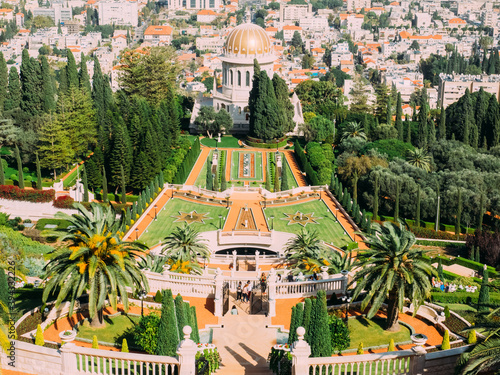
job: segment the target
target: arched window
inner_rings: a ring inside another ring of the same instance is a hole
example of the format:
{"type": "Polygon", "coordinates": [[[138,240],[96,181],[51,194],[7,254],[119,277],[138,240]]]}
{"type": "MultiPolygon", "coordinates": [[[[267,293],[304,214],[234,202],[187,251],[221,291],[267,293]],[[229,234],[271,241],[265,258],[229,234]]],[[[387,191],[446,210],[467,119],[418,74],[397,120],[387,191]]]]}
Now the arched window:
{"type": "Polygon", "coordinates": [[[246,85],[247,87],[250,86],[250,73],[248,70],[246,73],[246,85]]]}
{"type": "Polygon", "coordinates": [[[238,82],[238,86],[241,86],[241,72],[239,71],[237,72],[238,82]]]}
{"type": "Polygon", "coordinates": [[[230,85],[233,85],[233,72],[234,71],[230,70],[230,85]]]}
{"type": "Polygon", "coordinates": [[[220,107],[219,103],[217,103],[217,111],[219,111],[220,107]]]}
{"type": "Polygon", "coordinates": [[[225,104],[221,104],[221,109],[226,109],[226,105],[225,104]]]}
{"type": "Polygon", "coordinates": [[[249,112],[249,106],[245,106],[244,108],[244,112],[247,113],[249,112]]]}

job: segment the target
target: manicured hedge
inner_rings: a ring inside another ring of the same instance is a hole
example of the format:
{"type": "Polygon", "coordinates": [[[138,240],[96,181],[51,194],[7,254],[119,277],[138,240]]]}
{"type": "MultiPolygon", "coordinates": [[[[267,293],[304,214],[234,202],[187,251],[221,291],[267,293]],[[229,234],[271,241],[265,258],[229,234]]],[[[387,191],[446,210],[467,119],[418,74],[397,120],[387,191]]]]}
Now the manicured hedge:
{"type": "Polygon", "coordinates": [[[74,199],[67,195],[63,195],[65,196],[61,196],[54,200],[53,205],[54,207],[64,209],[69,209],[73,208],[74,200],[74,199]]]}
{"type": "MultiPolygon", "coordinates": [[[[455,260],[454,264],[458,264],[465,267],[472,269],[479,272],[481,274],[485,266],[481,263],[477,262],[461,257],[457,257],[459,258],[455,258],[455,260]]],[[[488,272],[491,278],[499,275],[499,273],[493,267],[489,266],[487,266],[488,272]]]]}
{"type": "Polygon", "coordinates": [[[200,143],[199,138],[196,138],[193,144],[187,153],[184,159],[180,165],[174,178],[173,181],[174,184],[184,184],[196,161],[199,155],[200,151],[200,143]]]}
{"type": "MultiPolygon", "coordinates": [[[[436,232],[435,230],[421,227],[416,227],[414,226],[409,229],[414,233],[416,237],[436,239],[453,240],[457,240],[457,235],[445,232],[440,231],[436,232]]],[[[465,240],[465,235],[461,234],[458,236],[458,240],[465,240]]]]}
{"type": "MultiPolygon", "coordinates": [[[[444,292],[431,292],[431,298],[432,302],[435,302],[447,304],[477,304],[479,296],[479,289],[475,293],[471,293],[463,291],[458,291],[450,293],[444,292]]],[[[494,306],[500,306],[500,294],[496,293],[490,293],[490,304],[494,306]]]]}
{"type": "Polygon", "coordinates": [[[30,202],[43,203],[52,201],[55,197],[55,191],[52,189],[48,190],[20,189],[19,187],[11,185],[0,185],[0,198],[12,200],[28,201],[30,202]]]}

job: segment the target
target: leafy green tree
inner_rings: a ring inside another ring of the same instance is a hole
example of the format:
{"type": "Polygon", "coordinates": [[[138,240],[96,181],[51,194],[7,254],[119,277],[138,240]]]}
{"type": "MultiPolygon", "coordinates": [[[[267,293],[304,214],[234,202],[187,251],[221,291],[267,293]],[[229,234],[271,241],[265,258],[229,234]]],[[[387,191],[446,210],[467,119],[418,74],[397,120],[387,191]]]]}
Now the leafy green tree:
{"type": "Polygon", "coordinates": [[[350,343],[350,336],[349,329],[341,319],[336,316],[332,314],[333,315],[329,315],[329,326],[330,330],[332,351],[341,354],[341,352],[349,347],[350,343]]]}
{"type": "Polygon", "coordinates": [[[155,313],[149,313],[151,314],[142,317],[137,325],[133,328],[134,340],[135,344],[139,346],[142,350],[149,354],[156,354],[158,335],[158,328],[160,321],[160,317],[155,313]]]}
{"type": "Polygon", "coordinates": [[[324,289],[317,292],[317,297],[313,305],[312,318],[310,325],[311,331],[309,335],[311,350],[311,357],[330,357],[332,354],[332,346],[331,335],[329,327],[329,320],[327,308],[326,295],[324,289]]]}
{"type": "Polygon", "coordinates": [[[292,37],[291,43],[290,44],[300,53],[302,53],[304,48],[304,44],[302,40],[301,34],[297,31],[295,31],[292,37]]]}
{"type": "Polygon", "coordinates": [[[53,251],[49,262],[46,266],[46,285],[42,299],[44,304],[52,293],[57,293],[56,308],[67,298],[70,302],[69,315],[72,315],[75,301],[88,291],[89,298],[89,314],[94,327],[103,325],[103,311],[107,299],[115,311],[117,307],[117,299],[119,295],[125,312],[129,309],[127,286],[135,293],[136,288],[148,290],[148,281],[137,265],[137,259],[141,259],[147,247],[137,242],[122,241],[120,233],[123,226],[124,216],[117,222],[115,213],[112,207],[105,208],[95,203],[90,203],[90,211],[77,202],[75,206],[79,213],[71,215],[63,213],[57,213],[55,218],[68,221],[71,225],[67,228],[47,234],[57,236],[60,241],[64,241],[69,245],[53,251]]]}
{"type": "Polygon", "coordinates": [[[18,71],[15,67],[11,67],[9,73],[8,93],[6,100],[4,104],[4,108],[6,111],[14,109],[19,107],[21,98],[21,84],[19,78],[18,71]]]}
{"type": "Polygon", "coordinates": [[[391,331],[399,330],[398,316],[406,297],[416,306],[423,303],[424,299],[429,297],[431,288],[430,278],[435,274],[434,268],[423,259],[424,252],[413,247],[416,241],[415,235],[404,227],[402,223],[396,224],[385,222],[383,226],[377,223],[372,224],[373,234],[366,235],[369,249],[360,251],[353,266],[359,270],[354,277],[357,283],[352,297],[356,299],[363,290],[369,291],[362,301],[361,307],[363,310],[371,303],[367,316],[369,319],[375,315],[387,297],[387,319],[386,330],[391,331]]]}
{"type": "Polygon", "coordinates": [[[216,113],[213,106],[201,106],[199,113],[195,120],[195,124],[199,131],[206,132],[208,137],[212,138],[215,132],[215,128],[214,124],[216,113]]]}
{"type": "Polygon", "coordinates": [[[171,290],[169,289],[163,292],[162,310],[158,328],[157,344],[155,354],[165,356],[175,356],[176,354],[177,347],[180,341],[175,314],[175,306],[171,290]]]}
{"type": "Polygon", "coordinates": [[[203,243],[199,236],[199,232],[187,225],[175,228],[173,232],[166,237],[163,242],[164,248],[163,254],[168,257],[175,260],[181,260],[182,262],[196,260],[198,257],[209,258],[210,252],[207,247],[207,245],[203,243]]]}
{"type": "Polygon", "coordinates": [[[350,111],[356,113],[367,113],[371,112],[371,108],[368,102],[367,86],[364,81],[363,77],[360,75],[356,75],[354,79],[354,83],[350,93],[351,97],[350,111]]]}
{"type": "Polygon", "coordinates": [[[489,275],[488,268],[485,266],[483,270],[483,275],[482,282],[479,293],[478,302],[478,311],[481,312],[489,312],[490,297],[489,292],[490,287],[489,286],[489,275]]]}
{"type": "Polygon", "coordinates": [[[214,117],[213,125],[214,129],[214,134],[217,133],[224,133],[228,134],[233,127],[233,121],[231,116],[225,109],[221,109],[216,113],[214,117]]]}
{"type": "Polygon", "coordinates": [[[314,116],[309,122],[305,123],[301,126],[301,129],[307,142],[311,142],[312,141],[317,142],[321,142],[325,140],[328,136],[333,135],[335,131],[335,127],[333,122],[322,116],[314,116]]]}

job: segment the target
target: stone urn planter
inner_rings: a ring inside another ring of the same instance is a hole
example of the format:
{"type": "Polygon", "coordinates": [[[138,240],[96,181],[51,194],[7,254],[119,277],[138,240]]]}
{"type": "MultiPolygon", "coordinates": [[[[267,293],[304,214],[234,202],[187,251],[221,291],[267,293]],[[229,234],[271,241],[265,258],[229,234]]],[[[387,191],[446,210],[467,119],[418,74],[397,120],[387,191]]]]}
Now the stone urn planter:
{"type": "Polygon", "coordinates": [[[72,330],[66,330],[59,333],[59,337],[60,337],[63,344],[71,342],[76,338],[76,331],[72,330]]]}
{"type": "Polygon", "coordinates": [[[328,269],[330,269],[326,266],[322,266],[321,269],[322,273],[321,271],[321,276],[323,280],[325,280],[329,279],[328,269]]]}
{"type": "Polygon", "coordinates": [[[416,333],[410,336],[412,343],[416,345],[414,349],[413,347],[414,350],[419,351],[423,350],[423,345],[425,344],[428,339],[427,335],[416,333]]]}

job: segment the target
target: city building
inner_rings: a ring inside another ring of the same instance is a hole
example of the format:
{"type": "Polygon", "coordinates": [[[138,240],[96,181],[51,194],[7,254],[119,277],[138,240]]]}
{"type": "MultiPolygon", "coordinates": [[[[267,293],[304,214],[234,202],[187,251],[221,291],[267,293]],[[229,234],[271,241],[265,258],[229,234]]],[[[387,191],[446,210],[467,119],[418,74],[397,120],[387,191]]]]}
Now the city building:
{"type": "Polygon", "coordinates": [[[119,25],[138,26],[138,7],[137,2],[131,1],[102,1],[98,3],[99,25],[110,25],[112,24],[119,25]]]}
{"type": "Polygon", "coordinates": [[[157,26],[151,25],[145,30],[144,35],[144,41],[149,42],[153,45],[170,45],[172,38],[172,28],[169,26],[157,26]]]}
{"type": "Polygon", "coordinates": [[[212,9],[220,9],[222,2],[221,0],[168,0],[168,8],[172,10],[179,10],[184,9],[189,10],[212,9]]]}
{"type": "Polygon", "coordinates": [[[280,22],[284,23],[295,22],[299,21],[302,18],[307,18],[312,16],[312,3],[306,4],[288,4],[281,2],[280,5],[280,22]]]}
{"type": "Polygon", "coordinates": [[[440,80],[439,82],[438,95],[439,100],[444,108],[457,101],[462,97],[467,89],[472,93],[478,91],[482,88],[484,91],[494,95],[495,95],[498,100],[500,96],[500,75],[470,75],[448,74],[441,73],[439,76],[440,80]]]}
{"type": "Polygon", "coordinates": [[[68,21],[72,19],[72,8],[66,8],[61,4],[52,4],[51,8],[34,8],[33,13],[34,17],[39,16],[44,16],[49,17],[53,20],[56,25],[62,22],[68,21]]]}
{"type": "Polygon", "coordinates": [[[371,8],[372,5],[371,0],[347,0],[346,4],[348,12],[349,11],[356,12],[356,9],[365,8],[371,8]]]}

